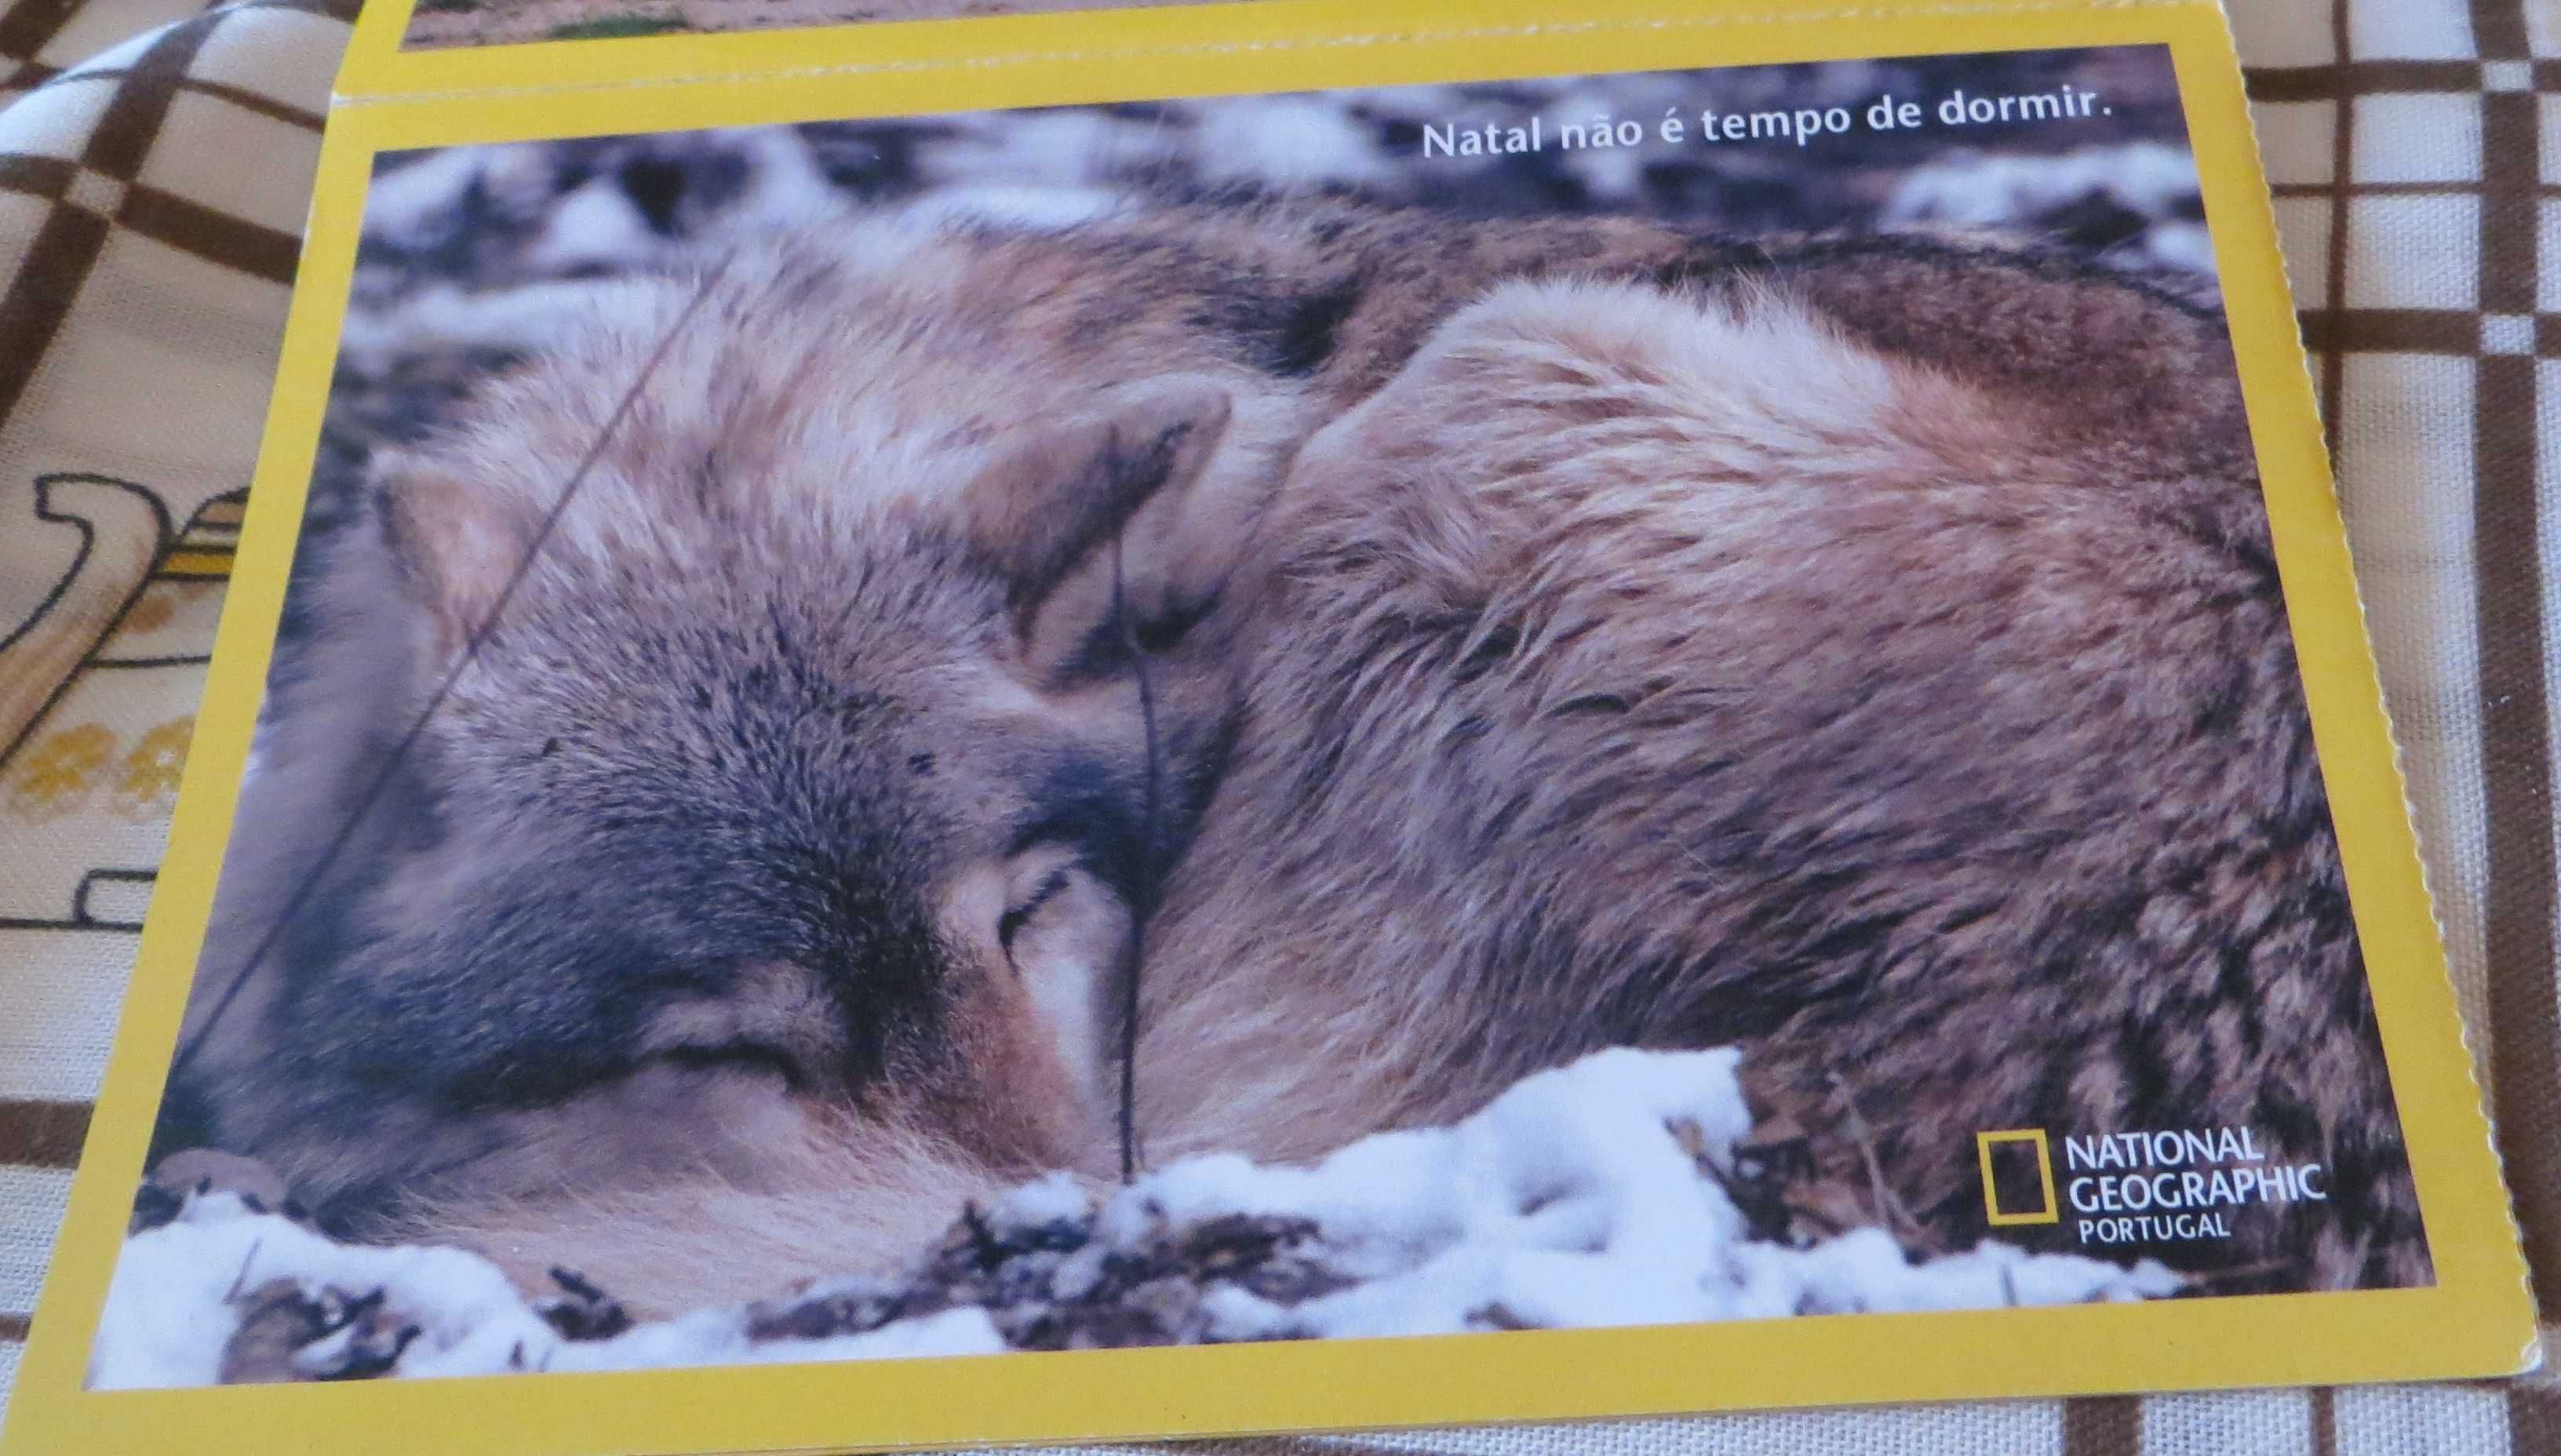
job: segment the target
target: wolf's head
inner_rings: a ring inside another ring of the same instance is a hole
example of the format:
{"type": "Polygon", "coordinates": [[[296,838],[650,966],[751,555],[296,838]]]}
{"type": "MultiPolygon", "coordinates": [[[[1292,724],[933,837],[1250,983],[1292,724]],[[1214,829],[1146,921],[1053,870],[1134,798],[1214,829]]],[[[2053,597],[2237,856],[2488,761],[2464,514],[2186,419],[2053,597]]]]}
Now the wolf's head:
{"type": "MultiPolygon", "coordinates": [[[[375,589],[396,629],[367,648],[404,657],[416,815],[376,881],[328,911],[350,926],[325,964],[293,963],[261,1020],[254,1071],[219,1084],[216,1122],[304,1181],[374,1199],[420,1168],[463,1191],[606,1178],[625,1166],[732,1168],[752,1177],[776,1120],[817,1118],[846,1138],[889,1125],[990,1168],[1024,1169],[1091,1156],[1109,1039],[1103,1006],[1161,863],[1180,846],[1221,750],[1232,694],[1219,669],[1217,604],[1277,470],[1286,431],[1241,374],[1206,356],[1054,343],[1007,301],[833,256],[742,259],[686,314],[690,282],[617,286],[562,347],[490,387],[447,431],[376,461],[379,538],[333,566],[335,594],[375,589]],[[290,1082],[298,1128],[243,1104],[290,1082]],[[1148,665],[1153,714],[1142,712],[1133,644],[1148,665]]],[[[334,825],[278,822],[249,832],[326,837],[334,825]]]]}

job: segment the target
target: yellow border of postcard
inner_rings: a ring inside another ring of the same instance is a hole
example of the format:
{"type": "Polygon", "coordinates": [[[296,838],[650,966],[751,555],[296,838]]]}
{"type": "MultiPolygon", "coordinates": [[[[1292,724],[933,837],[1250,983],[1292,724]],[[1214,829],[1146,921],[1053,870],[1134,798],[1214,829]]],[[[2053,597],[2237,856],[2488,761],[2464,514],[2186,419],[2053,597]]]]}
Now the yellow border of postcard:
{"type": "Polygon", "coordinates": [[[1314,0],[400,53],[410,5],[393,0],[363,15],[327,129],[308,237],[257,474],[174,829],[95,1117],[8,1417],[8,1456],[85,1452],[306,1450],[355,1441],[373,1456],[427,1456],[477,1447],[575,1455],[926,1446],[1547,1419],[1774,1406],[2493,1375],[2527,1369],[2535,1358],[2533,1312],[2422,873],[2229,34],[2211,0],[2099,0],[1786,7],[1771,0],[1477,0],[1462,8],[1404,0],[1314,0]],[[1924,54],[2160,43],[2174,55],[2302,667],[2439,1282],[2428,1288],[1750,1323],[606,1374],[107,1392],[83,1389],[85,1367],[139,1176],[210,905],[281,607],[351,280],[368,175],[379,151],[459,143],[1066,103],[1924,54]]]}

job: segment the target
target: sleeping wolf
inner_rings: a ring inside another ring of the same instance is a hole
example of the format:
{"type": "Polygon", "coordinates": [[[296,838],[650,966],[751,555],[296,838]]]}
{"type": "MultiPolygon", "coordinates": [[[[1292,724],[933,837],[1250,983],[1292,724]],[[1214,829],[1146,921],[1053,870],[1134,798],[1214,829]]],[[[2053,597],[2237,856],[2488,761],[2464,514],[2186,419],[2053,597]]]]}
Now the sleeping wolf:
{"type": "Polygon", "coordinates": [[[2427,1266],[2290,644],[2229,353],[2211,316],[2071,261],[1920,240],[1746,244],[1607,218],[1493,223],[1300,203],[1171,209],[1041,232],[973,224],[800,241],[733,260],[680,329],[693,278],[617,284],[581,327],[373,470],[380,531],[351,534],[314,576],[316,637],[279,666],[160,1138],[266,1159],[338,1232],[460,1238],[527,1272],[566,1261],[647,1308],[735,1298],[903,1256],[969,1199],[1048,1166],[1107,1172],[1126,957],[1147,915],[1135,1112],[1147,1151],[1305,1156],[1378,1129],[1460,1114],[1517,1076],[1603,1046],[1750,1045],[1768,1094],[1822,1126],[1855,1126],[1918,1241],[1963,1247],[1983,1234],[1971,1132],[2031,1125],[2066,1134],[2231,1123],[2332,1172],[2318,1214],[2244,1219],[2231,1244],[2154,1250],[2284,1287],[2424,1280],[2427,1266]],[[327,866],[317,852],[387,762],[392,789],[327,866]],[[543,514],[599,433],[605,450],[554,527],[543,514]],[[666,350],[619,429],[605,421],[664,337],[666,350]]]}

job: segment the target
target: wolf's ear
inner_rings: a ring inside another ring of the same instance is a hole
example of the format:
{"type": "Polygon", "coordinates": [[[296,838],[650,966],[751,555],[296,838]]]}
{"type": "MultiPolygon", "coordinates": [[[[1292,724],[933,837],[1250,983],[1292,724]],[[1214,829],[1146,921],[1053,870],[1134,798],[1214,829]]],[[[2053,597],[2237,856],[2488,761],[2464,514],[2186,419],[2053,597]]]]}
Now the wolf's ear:
{"type": "Polygon", "coordinates": [[[377,459],[373,482],[381,508],[384,541],[407,595],[426,613],[437,657],[451,658],[490,620],[510,578],[520,570],[534,535],[534,524],[518,503],[477,485],[441,465],[402,454],[377,459]]]}
{"type": "Polygon", "coordinates": [[[1115,598],[1142,639],[1177,631],[1213,603],[1236,566],[1268,484],[1250,467],[1220,470],[1220,445],[1227,435],[1233,405],[1225,390],[1203,382],[1180,380],[1132,391],[1090,416],[1025,432],[967,487],[963,503],[975,538],[1007,573],[1009,606],[1029,663],[1040,674],[1076,664],[1096,633],[1114,624],[1115,598]],[[1115,541],[1120,580],[1114,593],[1115,541]]]}

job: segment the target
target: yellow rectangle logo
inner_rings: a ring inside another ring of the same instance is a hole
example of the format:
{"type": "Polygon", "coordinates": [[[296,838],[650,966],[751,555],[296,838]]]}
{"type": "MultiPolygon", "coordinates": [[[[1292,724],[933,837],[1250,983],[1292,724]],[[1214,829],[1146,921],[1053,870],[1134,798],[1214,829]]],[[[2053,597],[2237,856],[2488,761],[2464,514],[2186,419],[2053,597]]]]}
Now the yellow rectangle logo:
{"type": "Polygon", "coordinates": [[[1992,1226],[2004,1226],[2057,1223],[2060,1218],[2047,1136],[2042,1129],[2016,1129],[1976,1133],[1977,1150],[1987,1220],[1992,1226]],[[1993,1150],[1996,1144],[2021,1143],[2032,1145],[2044,1199],[2037,1210],[2004,1212],[1999,1203],[1993,1168],[1993,1150]]]}

